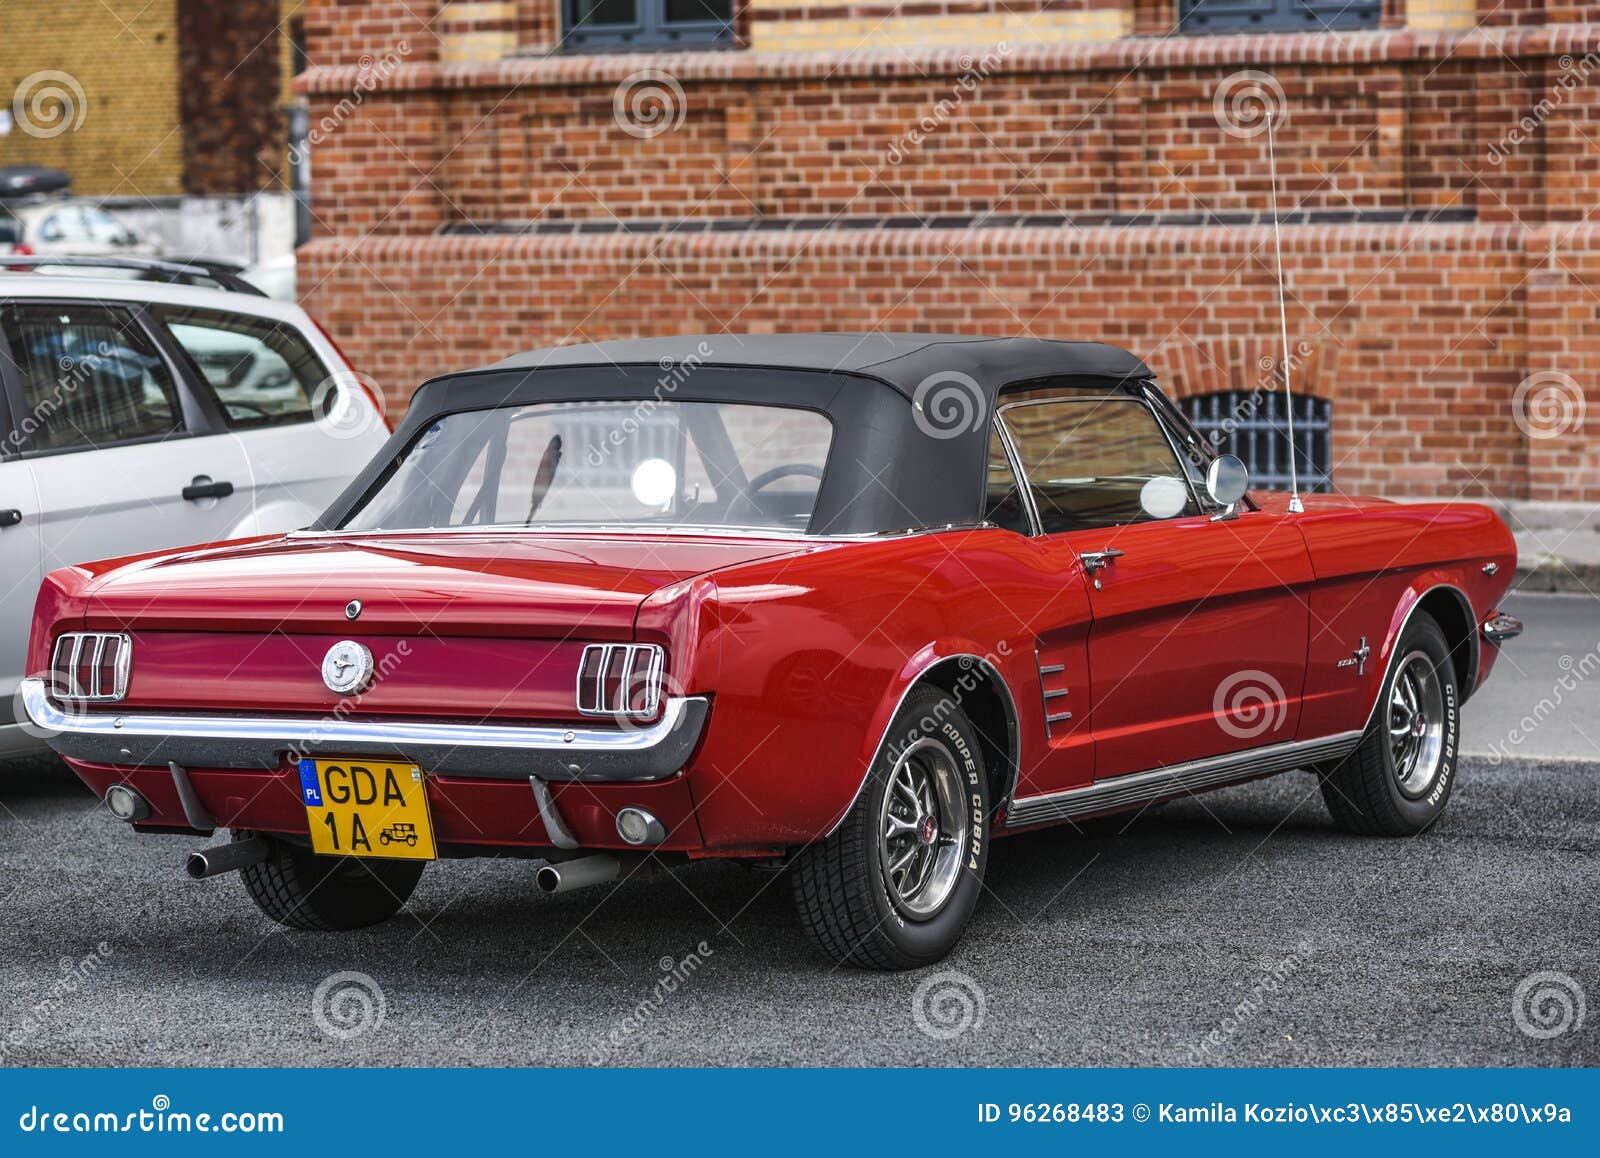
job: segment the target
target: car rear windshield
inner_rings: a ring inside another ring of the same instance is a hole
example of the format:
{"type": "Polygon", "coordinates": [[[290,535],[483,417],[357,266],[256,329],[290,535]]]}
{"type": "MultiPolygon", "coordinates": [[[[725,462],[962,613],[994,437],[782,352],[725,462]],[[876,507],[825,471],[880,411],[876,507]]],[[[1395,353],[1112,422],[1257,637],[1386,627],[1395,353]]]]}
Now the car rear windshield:
{"type": "Polygon", "coordinates": [[[649,400],[558,402],[462,412],[441,417],[424,430],[344,524],[350,530],[520,526],[683,527],[808,530],[821,485],[832,437],[832,425],[823,414],[795,408],[739,403],[649,400]]]}

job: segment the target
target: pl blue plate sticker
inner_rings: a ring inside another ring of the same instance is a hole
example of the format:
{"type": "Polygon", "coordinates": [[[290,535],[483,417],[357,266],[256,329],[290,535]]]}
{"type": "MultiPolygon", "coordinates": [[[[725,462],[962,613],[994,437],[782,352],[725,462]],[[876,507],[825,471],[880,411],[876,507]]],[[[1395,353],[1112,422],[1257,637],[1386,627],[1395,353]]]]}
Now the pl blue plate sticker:
{"type": "Polygon", "coordinates": [[[303,802],[307,807],[323,807],[323,802],[315,762],[311,759],[300,759],[298,766],[302,786],[303,802]]]}

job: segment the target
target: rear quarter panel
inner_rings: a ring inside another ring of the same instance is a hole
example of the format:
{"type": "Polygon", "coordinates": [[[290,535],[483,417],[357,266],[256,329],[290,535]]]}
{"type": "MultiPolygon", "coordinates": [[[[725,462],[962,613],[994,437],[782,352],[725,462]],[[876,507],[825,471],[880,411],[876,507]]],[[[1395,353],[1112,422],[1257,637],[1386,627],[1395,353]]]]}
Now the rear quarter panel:
{"type": "Polygon", "coordinates": [[[689,662],[673,666],[674,691],[714,696],[707,736],[689,774],[701,825],[710,848],[753,851],[811,841],[829,832],[849,808],[904,692],[925,669],[942,657],[968,653],[989,661],[1005,681],[1018,709],[1025,770],[1032,754],[1026,737],[1044,735],[1035,656],[1035,630],[1049,604],[1078,585],[1077,577],[1056,573],[1035,543],[1007,531],[981,529],[834,545],[811,553],[718,571],[696,599],[676,598],[674,616],[654,596],[640,613],[640,638],[668,641],[680,657],[686,634],[700,635],[689,662]]]}

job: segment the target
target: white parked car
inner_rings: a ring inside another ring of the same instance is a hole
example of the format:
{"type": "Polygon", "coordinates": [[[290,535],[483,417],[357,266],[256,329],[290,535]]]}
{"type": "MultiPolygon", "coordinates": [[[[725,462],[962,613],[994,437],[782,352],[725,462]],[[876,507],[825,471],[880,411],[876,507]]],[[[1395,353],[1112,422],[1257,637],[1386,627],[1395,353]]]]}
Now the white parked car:
{"type": "MultiPolygon", "coordinates": [[[[249,292],[89,275],[93,269],[50,266],[50,273],[0,272],[0,757],[43,749],[19,726],[15,703],[35,596],[43,573],[72,563],[293,529],[313,521],[389,437],[380,399],[356,375],[329,339],[299,307],[249,292]]],[[[216,281],[203,271],[150,262],[151,273],[193,282],[216,281]]]]}
{"type": "Polygon", "coordinates": [[[49,199],[40,201],[0,206],[0,253],[15,252],[20,254],[89,256],[112,255],[128,257],[154,254],[157,246],[144,240],[111,214],[92,203],[71,199],[49,199]]]}

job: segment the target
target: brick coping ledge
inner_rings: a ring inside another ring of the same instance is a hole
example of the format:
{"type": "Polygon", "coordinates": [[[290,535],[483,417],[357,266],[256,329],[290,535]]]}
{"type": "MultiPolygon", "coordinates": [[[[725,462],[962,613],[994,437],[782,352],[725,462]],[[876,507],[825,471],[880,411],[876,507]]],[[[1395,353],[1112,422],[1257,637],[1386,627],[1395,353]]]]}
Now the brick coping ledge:
{"type": "Polygon", "coordinates": [[[1088,43],[1019,45],[984,66],[985,45],[968,49],[879,49],[848,52],[765,53],[748,51],[706,51],[513,57],[490,63],[402,63],[384,80],[355,65],[311,67],[294,80],[295,92],[330,95],[409,90],[564,86],[619,82],[645,69],[665,73],[680,81],[762,82],[835,77],[911,77],[956,76],[980,66],[988,73],[1158,70],[1218,66],[1263,67],[1278,64],[1335,64],[1573,55],[1600,50],[1600,24],[1563,24],[1525,27],[1481,28],[1465,33],[1387,30],[1250,35],[1136,37],[1088,43]]]}

